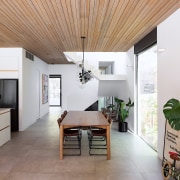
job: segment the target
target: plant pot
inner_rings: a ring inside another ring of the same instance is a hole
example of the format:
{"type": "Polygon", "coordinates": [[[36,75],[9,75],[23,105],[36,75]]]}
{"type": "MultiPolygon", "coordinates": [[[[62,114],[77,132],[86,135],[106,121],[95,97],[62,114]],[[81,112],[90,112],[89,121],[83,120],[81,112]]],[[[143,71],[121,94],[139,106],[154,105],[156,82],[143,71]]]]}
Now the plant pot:
{"type": "Polygon", "coordinates": [[[119,122],[119,132],[127,132],[128,128],[128,123],[126,122],[119,122]]]}

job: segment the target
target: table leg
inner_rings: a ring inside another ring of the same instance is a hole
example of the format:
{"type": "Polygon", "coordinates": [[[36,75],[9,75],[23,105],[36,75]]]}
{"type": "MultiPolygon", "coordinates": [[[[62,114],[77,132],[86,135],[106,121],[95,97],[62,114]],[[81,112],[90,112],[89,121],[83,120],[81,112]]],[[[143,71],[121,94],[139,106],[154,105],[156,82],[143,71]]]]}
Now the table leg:
{"type": "Polygon", "coordinates": [[[111,158],[111,153],[110,149],[111,151],[110,142],[110,126],[107,126],[106,133],[107,149],[107,160],[110,160],[111,158]]]}
{"type": "Polygon", "coordinates": [[[64,134],[64,129],[62,125],[60,127],[60,134],[59,132],[60,136],[59,138],[60,140],[60,160],[64,159],[63,158],[63,148],[64,134]]]}

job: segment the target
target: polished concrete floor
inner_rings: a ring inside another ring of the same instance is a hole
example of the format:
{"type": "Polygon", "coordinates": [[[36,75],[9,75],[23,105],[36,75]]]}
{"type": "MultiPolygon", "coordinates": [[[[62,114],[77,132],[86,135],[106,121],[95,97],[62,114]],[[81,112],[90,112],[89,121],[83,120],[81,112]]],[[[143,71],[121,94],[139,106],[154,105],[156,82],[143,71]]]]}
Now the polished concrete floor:
{"type": "Polygon", "coordinates": [[[59,129],[56,121],[60,114],[59,112],[51,109],[50,113],[37,121],[35,124],[23,132],[13,133],[11,141],[0,147],[0,180],[62,180],[135,180],[162,180],[161,169],[161,162],[158,158],[156,153],[139,138],[129,133],[121,133],[117,131],[117,124],[115,121],[112,126],[111,137],[111,160],[106,160],[106,156],[89,156],[87,135],[86,131],[83,131],[82,148],[82,156],[65,156],[63,160],[59,160],[59,129]]]}

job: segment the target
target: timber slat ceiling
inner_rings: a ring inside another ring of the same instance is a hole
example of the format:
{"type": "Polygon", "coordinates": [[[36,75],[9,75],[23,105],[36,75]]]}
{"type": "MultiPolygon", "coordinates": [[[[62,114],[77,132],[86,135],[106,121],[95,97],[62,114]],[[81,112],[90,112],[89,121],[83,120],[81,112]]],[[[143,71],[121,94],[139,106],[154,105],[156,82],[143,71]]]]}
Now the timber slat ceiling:
{"type": "Polygon", "coordinates": [[[81,36],[86,36],[85,43],[85,51],[94,52],[121,52],[126,51],[130,48],[152,30],[160,23],[179,8],[179,0],[0,0],[0,47],[22,47],[40,58],[49,64],[67,64],[69,63],[64,56],[63,51],[82,51],[82,47],[81,36]]]}

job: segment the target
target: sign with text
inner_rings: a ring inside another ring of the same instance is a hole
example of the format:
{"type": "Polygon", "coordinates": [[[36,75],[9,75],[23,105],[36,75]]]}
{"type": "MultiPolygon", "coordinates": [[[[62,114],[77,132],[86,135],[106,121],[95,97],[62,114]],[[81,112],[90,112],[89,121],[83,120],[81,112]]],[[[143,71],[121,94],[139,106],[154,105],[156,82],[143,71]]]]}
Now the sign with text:
{"type": "MultiPolygon", "coordinates": [[[[179,131],[172,129],[168,122],[167,122],[166,126],[165,139],[164,156],[164,160],[166,160],[172,163],[173,163],[173,161],[170,157],[169,152],[175,152],[180,154],[180,131],[179,131]]],[[[176,167],[180,168],[180,161],[177,161],[176,163],[176,167]]]]}

